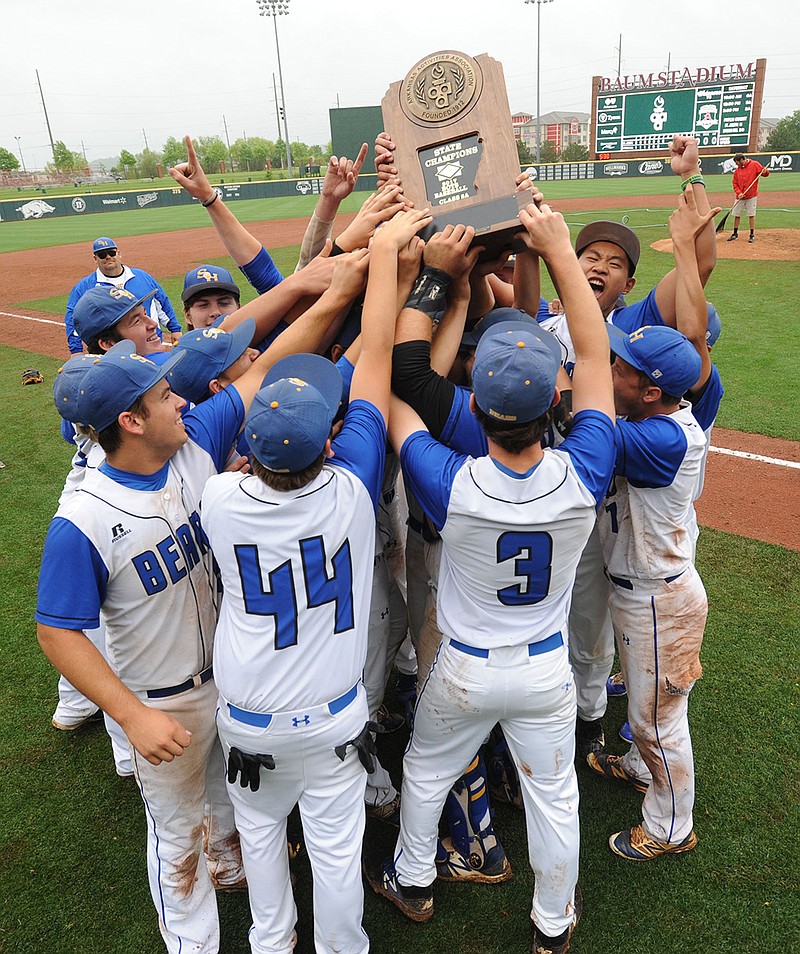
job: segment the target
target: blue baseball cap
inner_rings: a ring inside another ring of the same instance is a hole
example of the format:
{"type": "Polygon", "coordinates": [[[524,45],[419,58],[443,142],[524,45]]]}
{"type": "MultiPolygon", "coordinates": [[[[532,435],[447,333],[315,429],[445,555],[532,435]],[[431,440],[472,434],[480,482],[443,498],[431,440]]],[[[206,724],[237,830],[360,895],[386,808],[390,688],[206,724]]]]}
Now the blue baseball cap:
{"type": "Polygon", "coordinates": [[[105,250],[111,248],[117,249],[116,243],[112,238],[106,237],[98,237],[92,244],[93,253],[96,253],[101,250],[105,250]]]}
{"type": "Polygon", "coordinates": [[[526,423],[542,415],[551,407],[554,397],[557,373],[561,363],[561,349],[554,336],[540,329],[536,322],[530,323],[516,321],[497,324],[479,340],[472,374],[473,392],[478,405],[488,416],[511,423],[526,423]]]}
{"type": "Polygon", "coordinates": [[[77,410],[78,420],[100,432],[116,421],[119,415],[130,408],[138,398],[165,377],[184,356],[183,352],[171,354],[168,360],[160,367],[148,359],[136,353],[133,342],[124,340],[117,343],[102,356],[95,356],[91,366],[84,376],[81,384],[77,410]]]}
{"type": "Polygon", "coordinates": [[[536,325],[536,319],[521,309],[506,307],[500,307],[491,310],[474,325],[470,331],[465,331],[461,340],[461,347],[476,347],[485,332],[500,323],[510,321],[536,325]]]}
{"type": "Polygon", "coordinates": [[[221,315],[212,327],[197,329],[184,333],[174,347],[172,353],[185,352],[184,360],[169,372],[169,385],[179,395],[195,404],[200,403],[208,394],[210,381],[220,375],[240,358],[250,345],[255,331],[255,321],[251,317],[245,320],[229,333],[216,326],[224,319],[221,315]]]}
{"type": "Polygon", "coordinates": [[[134,308],[153,296],[156,290],[154,289],[139,297],[124,288],[118,288],[112,285],[100,284],[85,292],[75,306],[73,313],[73,321],[75,329],[83,341],[87,343],[112,327],[134,308]]]}
{"type": "Polygon", "coordinates": [[[713,347],[721,333],[721,320],[715,307],[709,302],[707,302],[707,315],[708,317],[706,335],[706,343],[709,347],[713,347]]]}
{"type": "Polygon", "coordinates": [[[300,471],[312,463],[323,451],[342,397],[342,378],[338,368],[327,359],[315,354],[299,354],[288,356],[275,364],[264,379],[264,385],[255,397],[245,423],[244,433],[255,457],[268,470],[284,473],[300,471]]]}
{"type": "Polygon", "coordinates": [[[184,303],[198,293],[210,291],[228,291],[239,297],[240,289],[233,280],[231,273],[223,267],[204,264],[186,274],[181,298],[184,303]]]}
{"type": "Polygon", "coordinates": [[[84,377],[97,359],[97,355],[85,354],[80,354],[72,357],[57,371],[53,384],[53,394],[55,406],[62,418],[72,423],[83,423],[79,417],[78,402],[84,377]]]}
{"type": "Polygon", "coordinates": [[[667,394],[681,398],[699,379],[702,365],[700,356],[692,343],[678,330],[665,326],[644,326],[628,334],[610,324],[606,324],[611,350],[643,373],[667,394]]]}

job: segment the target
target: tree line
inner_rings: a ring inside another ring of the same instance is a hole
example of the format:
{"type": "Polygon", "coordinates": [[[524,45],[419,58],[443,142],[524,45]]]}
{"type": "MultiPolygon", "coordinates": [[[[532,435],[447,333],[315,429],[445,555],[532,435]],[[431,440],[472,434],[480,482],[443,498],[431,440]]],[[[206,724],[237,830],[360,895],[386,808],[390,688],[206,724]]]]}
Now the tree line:
{"type": "MultiPolygon", "coordinates": [[[[229,148],[220,136],[201,136],[194,141],[198,156],[206,171],[215,171],[222,160],[233,170],[259,172],[269,168],[284,168],[286,161],[285,142],[279,138],[275,142],[261,137],[238,138],[229,148]]],[[[125,178],[153,178],[157,176],[159,164],[165,170],[186,159],[183,141],[170,135],[159,152],[147,148],[136,154],[126,150],[121,151],[118,164],[107,171],[125,178]]],[[[766,141],[765,150],[773,152],[800,151],[800,109],[781,119],[766,141]]],[[[55,141],[53,158],[45,171],[62,174],[84,174],[88,167],[83,153],[70,150],[63,141],[55,141]]],[[[326,165],[332,151],[332,143],[311,145],[296,141],[291,144],[292,161],[295,168],[311,164],[326,165]]],[[[578,161],[586,161],[589,157],[587,148],[574,142],[560,152],[552,142],[546,141],[540,147],[540,161],[544,163],[578,161]]],[[[0,172],[13,172],[20,168],[19,158],[10,150],[0,146],[0,172]]],[[[535,162],[535,155],[522,141],[517,140],[520,163],[526,165],[535,162]]]]}

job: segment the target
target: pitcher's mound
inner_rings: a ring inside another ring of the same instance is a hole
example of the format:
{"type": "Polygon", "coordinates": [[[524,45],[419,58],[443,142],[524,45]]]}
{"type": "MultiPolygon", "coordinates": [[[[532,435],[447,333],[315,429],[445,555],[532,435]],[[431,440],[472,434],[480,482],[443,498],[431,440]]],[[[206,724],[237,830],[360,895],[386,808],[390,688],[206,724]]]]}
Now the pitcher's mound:
{"type": "MultiPolygon", "coordinates": [[[[720,259],[757,260],[778,260],[785,261],[800,260],[800,229],[756,229],[755,242],[751,244],[748,242],[749,230],[740,228],[738,241],[728,242],[729,237],[732,233],[732,229],[727,229],[717,235],[717,254],[720,259]]],[[[651,247],[657,251],[672,253],[672,239],[656,241],[651,247]]]]}

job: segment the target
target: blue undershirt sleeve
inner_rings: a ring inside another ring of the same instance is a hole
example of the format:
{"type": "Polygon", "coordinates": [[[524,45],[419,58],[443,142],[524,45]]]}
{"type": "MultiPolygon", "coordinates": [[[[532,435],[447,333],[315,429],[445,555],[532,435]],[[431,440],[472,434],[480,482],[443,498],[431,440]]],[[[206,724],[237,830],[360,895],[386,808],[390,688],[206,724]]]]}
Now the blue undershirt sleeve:
{"type": "Polygon", "coordinates": [[[260,252],[249,262],[244,265],[240,266],[240,270],[259,294],[263,294],[281,282],[283,278],[266,249],[262,246],[260,252]]]}
{"type": "Polygon", "coordinates": [[[217,394],[195,407],[183,417],[187,432],[193,441],[207,451],[212,458],[218,471],[222,471],[243,424],[245,415],[243,402],[234,385],[230,385],[217,394]]]}
{"type": "Polygon", "coordinates": [[[615,459],[614,422],[600,411],[589,409],[576,413],[569,435],[556,450],[557,453],[568,453],[580,479],[589,490],[598,504],[604,499],[613,474],[615,459]]]}
{"type": "Polygon", "coordinates": [[[408,437],[403,444],[400,454],[401,465],[412,492],[438,531],[441,530],[446,521],[451,492],[456,475],[469,458],[444,446],[426,431],[417,431],[408,437]]]}
{"type": "Polygon", "coordinates": [[[615,432],[616,452],[616,473],[627,478],[633,486],[643,488],[660,488],[669,486],[673,481],[685,456],[688,446],[687,438],[679,424],[668,417],[660,415],[636,422],[618,420],[615,432]]]}
{"type": "Polygon", "coordinates": [[[342,429],[332,443],[334,456],[327,462],[334,466],[341,466],[355,475],[365,486],[369,494],[376,512],[380,498],[385,460],[386,438],[386,427],[383,417],[376,407],[366,400],[358,399],[351,403],[346,412],[342,429]]]}
{"type": "Polygon", "coordinates": [[[37,605],[35,616],[36,621],[48,626],[73,630],[95,629],[99,626],[100,608],[105,600],[108,577],[108,569],[93,544],[74,524],[63,518],[55,517],[51,523],[45,541],[39,578],[37,605]]]}

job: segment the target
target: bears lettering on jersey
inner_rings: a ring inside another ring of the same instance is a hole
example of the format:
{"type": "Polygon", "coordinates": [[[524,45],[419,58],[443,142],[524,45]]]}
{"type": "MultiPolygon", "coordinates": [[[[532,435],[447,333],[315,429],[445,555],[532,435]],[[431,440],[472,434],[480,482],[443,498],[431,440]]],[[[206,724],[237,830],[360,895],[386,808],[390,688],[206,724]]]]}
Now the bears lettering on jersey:
{"type": "MultiPolygon", "coordinates": [[[[174,536],[169,534],[157,544],[155,550],[149,548],[131,559],[148,597],[165,590],[170,582],[174,585],[182,579],[199,563],[201,558],[208,550],[208,543],[200,525],[199,516],[195,510],[187,522],[178,527],[174,536]]],[[[115,533],[113,537],[118,538],[125,534],[115,533]]]]}

